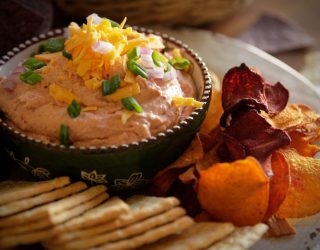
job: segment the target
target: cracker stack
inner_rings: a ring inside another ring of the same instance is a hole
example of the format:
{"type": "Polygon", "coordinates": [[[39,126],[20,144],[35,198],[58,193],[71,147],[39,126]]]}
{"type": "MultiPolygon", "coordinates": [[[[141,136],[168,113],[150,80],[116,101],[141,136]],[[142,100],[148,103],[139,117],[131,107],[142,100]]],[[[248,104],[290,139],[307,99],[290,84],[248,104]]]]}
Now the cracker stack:
{"type": "Polygon", "coordinates": [[[106,192],[106,187],[102,185],[92,187],[87,189],[87,185],[82,182],[78,182],[71,184],[68,177],[60,177],[49,181],[39,182],[14,182],[8,181],[0,184],[0,248],[6,248],[22,244],[29,244],[41,241],[54,236],[55,231],[53,229],[55,225],[58,225],[75,217],[105,201],[109,196],[106,192]]]}
{"type": "MultiPolygon", "coordinates": [[[[173,197],[164,198],[144,196],[134,196],[125,201],[128,205],[128,212],[124,213],[117,217],[103,216],[99,219],[95,218],[96,213],[90,213],[90,211],[77,218],[59,226],[55,227],[56,236],[43,242],[46,248],[51,249],[88,249],[92,248],[99,249],[134,249],[148,243],[154,242],[160,239],[184,230],[191,227],[194,223],[192,219],[185,215],[185,210],[178,206],[180,201],[173,197]],[[79,223],[75,221],[81,221],[84,223],[79,223]],[[91,220],[87,215],[90,214],[91,220]]],[[[120,202],[118,198],[113,198],[115,202],[120,202]]]]}
{"type": "Polygon", "coordinates": [[[237,228],[232,225],[233,224],[227,223],[200,222],[195,224],[192,228],[188,230],[184,233],[179,235],[174,235],[163,239],[155,243],[145,246],[139,250],[241,250],[248,249],[256,243],[264,234],[268,228],[265,224],[258,224],[252,227],[247,227],[237,228]]]}
{"type": "Polygon", "coordinates": [[[248,248],[261,238],[267,229],[266,225],[260,224],[253,227],[235,228],[231,223],[214,223],[208,222],[196,223],[188,216],[183,208],[179,207],[179,200],[173,197],[132,196],[125,201],[116,196],[109,199],[105,186],[99,185],[88,188],[86,184],[82,182],[70,183],[69,177],[61,177],[48,181],[33,183],[29,182],[14,182],[8,181],[0,183],[0,249],[39,242],[47,249],[72,250],[84,249],[109,250],[140,249],[149,250],[153,249],[176,250],[182,249],[199,250],[206,249],[210,250],[221,249],[244,249],[248,248]]]}

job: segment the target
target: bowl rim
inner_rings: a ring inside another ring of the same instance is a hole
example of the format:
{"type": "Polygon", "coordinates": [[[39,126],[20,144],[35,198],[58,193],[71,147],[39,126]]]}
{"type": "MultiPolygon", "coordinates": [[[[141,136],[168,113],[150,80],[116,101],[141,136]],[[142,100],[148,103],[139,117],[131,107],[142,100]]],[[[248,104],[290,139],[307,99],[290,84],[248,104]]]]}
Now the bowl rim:
{"type": "MultiPolygon", "coordinates": [[[[138,149],[138,147],[150,145],[167,138],[182,130],[186,127],[203,111],[204,107],[208,107],[212,91],[211,78],[208,69],[200,56],[180,40],[166,34],[142,27],[136,26],[130,26],[136,31],[147,34],[153,34],[161,37],[165,41],[170,43],[185,50],[199,66],[202,73],[204,85],[203,92],[199,101],[203,102],[203,106],[194,110],[189,116],[175,125],[149,138],[145,138],[141,140],[126,144],[107,146],[85,146],[77,147],[72,145],[68,146],[65,146],[58,143],[46,142],[27,135],[23,132],[9,125],[5,120],[0,117],[0,126],[16,137],[39,147],[44,147],[53,150],[68,152],[79,152],[100,153],[119,152],[130,149],[138,149]]],[[[34,44],[53,37],[62,36],[67,29],[67,27],[53,30],[46,33],[39,34],[13,48],[0,58],[0,67],[4,65],[15,56],[27,48],[34,44]]]]}

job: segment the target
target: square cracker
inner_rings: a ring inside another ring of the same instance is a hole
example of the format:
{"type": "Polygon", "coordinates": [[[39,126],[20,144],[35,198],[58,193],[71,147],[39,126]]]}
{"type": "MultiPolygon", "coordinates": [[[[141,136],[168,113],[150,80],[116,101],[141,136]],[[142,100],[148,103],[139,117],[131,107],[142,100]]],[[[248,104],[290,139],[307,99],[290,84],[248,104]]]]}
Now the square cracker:
{"type": "Polygon", "coordinates": [[[129,211],[129,206],[122,200],[118,197],[112,197],[112,198],[98,206],[75,218],[65,223],[58,226],[54,229],[57,233],[61,233],[65,234],[67,232],[90,227],[109,221],[113,220],[117,218],[121,215],[129,211]]]}
{"type": "Polygon", "coordinates": [[[70,249],[76,250],[77,249],[87,249],[104,244],[111,242],[122,240],[137,235],[142,234],[152,229],[172,222],[185,215],[185,210],[179,207],[177,207],[169,210],[153,217],[150,217],[144,220],[120,229],[105,233],[88,235],[85,230],[83,231],[70,232],[69,234],[64,234],[54,240],[50,243],[46,243],[46,246],[57,248],[70,249]],[[73,235],[75,237],[69,237],[73,235]]]}
{"type": "Polygon", "coordinates": [[[180,201],[174,197],[164,197],[166,198],[150,196],[137,195],[129,198],[126,201],[130,208],[130,211],[126,214],[121,215],[119,218],[105,225],[105,229],[111,230],[131,224],[144,219],[155,215],[163,212],[179,205],[180,201]]]}
{"type": "Polygon", "coordinates": [[[185,230],[191,227],[194,223],[193,219],[187,216],[184,216],[171,223],[166,224],[148,231],[145,233],[131,238],[118,241],[105,244],[98,247],[94,250],[119,250],[134,249],[140,247],[145,244],[151,243],[166,237],[173,234],[180,233],[185,230]]]}
{"type": "Polygon", "coordinates": [[[121,215],[115,220],[109,221],[108,218],[101,220],[101,222],[94,227],[90,227],[79,231],[72,234],[64,234],[63,225],[54,228],[59,232],[59,236],[55,238],[53,243],[48,241],[48,244],[52,244],[62,242],[62,241],[71,240],[71,238],[79,237],[84,235],[89,236],[95,235],[111,231],[134,223],[163,212],[170,209],[175,206],[179,205],[179,200],[174,197],[169,197],[165,198],[139,195],[140,196],[133,196],[126,200],[130,208],[129,212],[121,215]],[[106,221],[106,223],[102,222],[106,221]],[[62,237],[61,232],[63,235],[62,237]]]}
{"type": "Polygon", "coordinates": [[[145,247],[144,246],[143,250],[189,250],[198,250],[203,249],[224,238],[228,235],[234,231],[235,227],[230,223],[221,223],[205,222],[200,223],[196,223],[193,227],[186,231],[182,234],[178,235],[174,235],[168,238],[166,238],[161,241],[145,247]]]}
{"type": "Polygon", "coordinates": [[[135,223],[135,222],[143,220],[147,218],[161,213],[179,205],[179,200],[174,197],[168,197],[164,198],[160,197],[146,196],[138,195],[140,196],[133,196],[126,200],[130,208],[129,212],[121,215],[116,219],[105,223],[101,223],[95,226],[95,228],[88,228],[85,232],[89,235],[110,231],[135,223]]]}
{"type": "Polygon", "coordinates": [[[9,235],[16,235],[46,229],[49,227],[62,223],[77,216],[90,209],[98,205],[109,197],[107,193],[104,192],[99,194],[94,198],[77,205],[70,209],[53,214],[49,213],[49,216],[43,219],[38,220],[38,221],[16,226],[4,228],[4,229],[0,231],[0,238],[5,237],[9,235]]]}
{"type": "Polygon", "coordinates": [[[0,183],[0,205],[4,204],[25,198],[29,197],[56,189],[64,186],[70,184],[70,180],[69,177],[63,176],[64,177],[59,177],[48,181],[34,182],[12,181],[5,181],[0,183]]]}
{"type": "Polygon", "coordinates": [[[84,191],[67,197],[57,201],[28,210],[5,218],[0,218],[0,227],[6,227],[14,225],[16,226],[26,224],[38,220],[42,217],[46,216],[47,213],[52,214],[58,213],[60,212],[76,206],[80,204],[93,198],[102,192],[106,191],[106,187],[103,185],[97,185],[99,186],[94,186],[84,191]]]}
{"type": "Polygon", "coordinates": [[[32,244],[53,236],[53,233],[50,227],[49,229],[33,232],[28,233],[19,235],[14,235],[8,236],[4,238],[0,238],[0,249],[12,248],[12,247],[20,245],[32,244]]]}
{"type": "Polygon", "coordinates": [[[8,216],[25,210],[31,208],[56,200],[63,198],[70,195],[78,192],[86,188],[88,186],[83,182],[78,182],[72,184],[68,186],[62,187],[52,191],[43,193],[29,198],[26,198],[8,203],[4,204],[0,206],[0,217],[4,216],[8,216]]]}
{"type": "Polygon", "coordinates": [[[252,226],[237,228],[234,232],[224,239],[210,247],[206,249],[209,250],[241,250],[248,249],[254,245],[257,241],[261,239],[261,238],[268,229],[268,226],[264,224],[260,223],[258,225],[252,226]]]}

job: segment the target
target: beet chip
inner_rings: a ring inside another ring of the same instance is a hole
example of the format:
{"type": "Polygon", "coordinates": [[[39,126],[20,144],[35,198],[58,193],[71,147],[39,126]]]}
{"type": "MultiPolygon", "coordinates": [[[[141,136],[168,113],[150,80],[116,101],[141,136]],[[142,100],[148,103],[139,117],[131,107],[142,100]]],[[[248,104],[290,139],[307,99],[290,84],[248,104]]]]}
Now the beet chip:
{"type": "Polygon", "coordinates": [[[266,160],[268,156],[278,149],[282,147],[290,144],[290,138],[287,133],[280,129],[276,129],[271,126],[255,109],[251,109],[237,117],[237,119],[228,127],[227,127],[223,133],[225,140],[225,148],[227,149],[230,156],[231,160],[236,160],[242,158],[245,156],[252,156],[259,160],[261,164],[266,160]],[[246,150],[244,155],[243,150],[246,150]]]}
{"type": "Polygon", "coordinates": [[[234,67],[227,72],[223,80],[222,97],[222,104],[224,109],[224,113],[221,118],[220,122],[221,126],[226,127],[229,115],[233,115],[240,110],[247,110],[249,107],[257,110],[263,110],[272,116],[277,114],[285,108],[289,97],[289,91],[279,82],[274,85],[269,84],[258,74],[251,70],[243,63],[238,67],[234,67]]]}

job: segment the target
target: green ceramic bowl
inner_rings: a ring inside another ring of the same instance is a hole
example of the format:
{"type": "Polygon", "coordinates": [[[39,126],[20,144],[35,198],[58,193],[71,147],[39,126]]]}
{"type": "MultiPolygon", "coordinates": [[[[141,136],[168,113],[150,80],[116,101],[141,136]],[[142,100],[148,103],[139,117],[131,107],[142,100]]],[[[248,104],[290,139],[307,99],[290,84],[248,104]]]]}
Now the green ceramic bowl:
{"type": "MultiPolygon", "coordinates": [[[[161,36],[164,40],[167,47],[174,47],[183,48],[186,52],[188,58],[194,63],[193,77],[198,93],[198,99],[204,103],[202,108],[195,109],[190,116],[175,126],[152,137],[134,143],[108,147],[83,147],[77,148],[73,146],[67,147],[57,144],[45,143],[30,137],[23,133],[11,127],[4,116],[0,117],[0,125],[1,141],[5,150],[13,160],[23,168],[39,178],[46,179],[58,176],[67,175],[75,179],[81,179],[93,184],[106,184],[112,189],[118,191],[138,188],[148,183],[155,173],[176,159],[188,145],[199,128],[205,117],[209,105],[211,93],[211,80],[207,68],[199,56],[181,42],[164,34],[155,33],[161,36]]],[[[50,37],[61,36],[65,30],[59,29],[31,39],[8,52],[0,61],[0,75],[9,74],[23,59],[27,57],[38,48],[39,44],[50,37]]],[[[153,31],[135,27],[138,31],[146,33],[154,33],[153,31]]]]}

